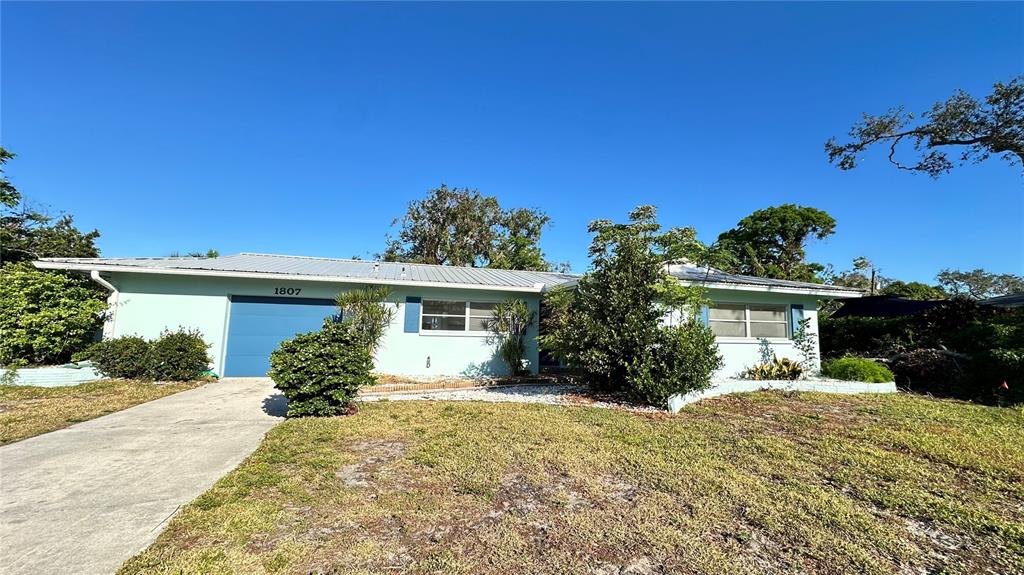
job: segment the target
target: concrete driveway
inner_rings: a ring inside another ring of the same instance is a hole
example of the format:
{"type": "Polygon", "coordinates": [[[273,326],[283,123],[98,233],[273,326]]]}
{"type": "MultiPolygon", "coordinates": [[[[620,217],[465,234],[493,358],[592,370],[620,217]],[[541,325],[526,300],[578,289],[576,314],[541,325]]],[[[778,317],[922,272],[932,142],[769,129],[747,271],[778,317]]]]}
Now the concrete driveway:
{"type": "Polygon", "coordinates": [[[281,419],[286,404],[267,379],[226,379],[0,448],[0,574],[105,574],[115,572],[121,564],[153,541],[177,509],[193,500],[236,466],[259,445],[265,433],[281,419]]]}

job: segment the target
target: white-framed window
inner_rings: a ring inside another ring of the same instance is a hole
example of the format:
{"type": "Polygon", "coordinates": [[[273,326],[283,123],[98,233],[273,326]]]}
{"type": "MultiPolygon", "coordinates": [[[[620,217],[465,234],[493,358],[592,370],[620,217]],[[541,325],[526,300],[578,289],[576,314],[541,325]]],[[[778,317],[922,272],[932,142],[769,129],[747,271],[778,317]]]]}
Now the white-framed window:
{"type": "Polygon", "coordinates": [[[421,327],[422,331],[482,333],[487,331],[487,325],[493,316],[494,302],[479,302],[459,300],[434,300],[422,299],[421,327]]]}
{"type": "Polygon", "coordinates": [[[709,325],[716,337],[739,337],[780,339],[788,337],[788,323],[787,315],[788,307],[783,304],[741,304],[715,303],[709,307],[709,325]]]}

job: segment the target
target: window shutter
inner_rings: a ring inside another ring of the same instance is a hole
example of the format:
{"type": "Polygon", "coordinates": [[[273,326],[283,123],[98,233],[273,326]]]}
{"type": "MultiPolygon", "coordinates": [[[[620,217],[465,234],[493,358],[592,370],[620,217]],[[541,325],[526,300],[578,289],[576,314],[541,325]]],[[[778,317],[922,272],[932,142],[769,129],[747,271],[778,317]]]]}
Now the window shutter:
{"type": "Polygon", "coordinates": [[[791,328],[790,337],[792,338],[796,333],[799,328],[799,324],[804,318],[804,306],[801,304],[791,304],[790,308],[791,310],[791,328]]]}
{"type": "Polygon", "coordinates": [[[407,296],[405,306],[404,329],[404,333],[418,333],[420,328],[421,297],[407,296]]]}
{"type": "Polygon", "coordinates": [[[700,319],[702,324],[709,327],[709,306],[705,305],[701,306],[700,313],[700,319]]]}

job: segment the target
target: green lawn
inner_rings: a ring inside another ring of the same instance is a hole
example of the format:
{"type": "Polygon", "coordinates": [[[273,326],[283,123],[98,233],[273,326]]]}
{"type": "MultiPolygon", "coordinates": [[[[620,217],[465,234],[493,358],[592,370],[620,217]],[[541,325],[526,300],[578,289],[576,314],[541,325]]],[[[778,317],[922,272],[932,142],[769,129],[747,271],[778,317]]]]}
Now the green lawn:
{"type": "Polygon", "coordinates": [[[46,388],[41,387],[0,385],[0,445],[9,443],[66,427],[75,423],[91,419],[198,386],[201,382],[159,384],[120,380],[102,380],[73,386],[46,388]]]}
{"type": "Polygon", "coordinates": [[[708,400],[674,416],[580,407],[444,402],[387,402],[364,404],[357,415],[343,418],[290,420],[277,426],[246,462],[181,512],[150,548],[125,564],[121,573],[833,573],[1024,573],[1024,412],[903,395],[871,396],[759,393],[708,400]]]}

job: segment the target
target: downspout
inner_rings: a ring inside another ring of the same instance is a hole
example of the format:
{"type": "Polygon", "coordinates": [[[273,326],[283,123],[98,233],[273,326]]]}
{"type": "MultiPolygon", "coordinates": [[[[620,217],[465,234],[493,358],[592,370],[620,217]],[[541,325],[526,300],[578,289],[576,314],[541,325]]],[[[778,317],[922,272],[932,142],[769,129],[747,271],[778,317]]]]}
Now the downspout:
{"type": "Polygon", "coordinates": [[[107,299],[108,306],[107,315],[104,322],[103,329],[103,338],[106,339],[113,337],[119,292],[115,286],[101,276],[98,270],[92,270],[89,277],[95,282],[111,292],[107,299]]]}

